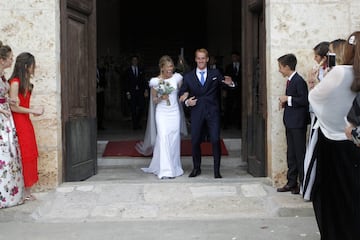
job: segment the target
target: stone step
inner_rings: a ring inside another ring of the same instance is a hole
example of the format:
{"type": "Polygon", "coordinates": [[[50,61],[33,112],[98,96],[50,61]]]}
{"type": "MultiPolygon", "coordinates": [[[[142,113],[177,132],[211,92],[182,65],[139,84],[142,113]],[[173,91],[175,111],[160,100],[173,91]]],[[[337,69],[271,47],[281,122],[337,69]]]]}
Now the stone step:
{"type": "Polygon", "coordinates": [[[143,182],[105,181],[91,181],[72,183],[65,183],[58,187],[56,191],[37,195],[42,204],[31,214],[32,218],[38,222],[87,222],[149,220],[178,220],[195,219],[204,220],[250,218],[313,216],[312,205],[308,202],[304,202],[299,195],[293,196],[288,193],[277,193],[275,189],[269,185],[266,178],[249,179],[245,178],[241,181],[230,180],[222,180],[198,181],[194,179],[185,178],[181,181],[167,180],[143,182]]]}

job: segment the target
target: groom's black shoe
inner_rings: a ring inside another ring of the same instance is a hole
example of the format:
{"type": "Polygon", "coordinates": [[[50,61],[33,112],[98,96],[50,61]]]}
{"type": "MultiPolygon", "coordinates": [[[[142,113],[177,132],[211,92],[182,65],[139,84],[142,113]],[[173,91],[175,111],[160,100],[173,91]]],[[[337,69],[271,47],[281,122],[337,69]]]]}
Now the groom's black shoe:
{"type": "Polygon", "coordinates": [[[221,176],[219,167],[214,167],[214,176],[215,180],[217,178],[222,178],[222,176],[221,176]]]}
{"type": "Polygon", "coordinates": [[[215,174],[214,173],[214,178],[222,178],[221,174],[219,173],[215,174]]]}
{"type": "Polygon", "coordinates": [[[201,170],[199,169],[193,169],[191,173],[190,173],[188,177],[195,177],[201,174],[201,170]]]}

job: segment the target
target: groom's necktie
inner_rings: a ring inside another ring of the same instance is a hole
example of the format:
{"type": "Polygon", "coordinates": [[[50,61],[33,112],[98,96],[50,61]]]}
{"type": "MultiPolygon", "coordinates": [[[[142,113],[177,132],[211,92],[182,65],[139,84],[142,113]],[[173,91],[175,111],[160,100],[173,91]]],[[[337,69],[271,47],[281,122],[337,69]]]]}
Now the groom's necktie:
{"type": "Polygon", "coordinates": [[[201,76],[200,81],[203,86],[205,84],[205,80],[204,75],[205,71],[202,71],[200,72],[201,76]]]}

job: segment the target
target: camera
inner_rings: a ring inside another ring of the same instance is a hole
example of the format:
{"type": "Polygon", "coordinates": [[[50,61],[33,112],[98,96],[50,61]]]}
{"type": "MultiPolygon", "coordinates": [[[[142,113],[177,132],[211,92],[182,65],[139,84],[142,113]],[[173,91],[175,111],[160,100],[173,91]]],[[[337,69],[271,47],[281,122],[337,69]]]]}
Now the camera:
{"type": "Polygon", "coordinates": [[[329,68],[331,68],[335,66],[336,64],[336,54],[334,53],[328,53],[327,57],[328,59],[328,64],[327,64],[329,68]]]}

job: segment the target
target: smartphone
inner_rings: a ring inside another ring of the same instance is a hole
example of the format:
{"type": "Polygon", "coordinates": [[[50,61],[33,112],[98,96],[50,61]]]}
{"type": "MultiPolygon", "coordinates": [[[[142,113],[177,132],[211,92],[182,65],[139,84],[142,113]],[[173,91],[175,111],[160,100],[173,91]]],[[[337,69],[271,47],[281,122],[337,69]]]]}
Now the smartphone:
{"type": "Polygon", "coordinates": [[[334,53],[328,53],[327,58],[328,56],[328,67],[331,68],[335,66],[336,64],[336,54],[334,53]]]}

